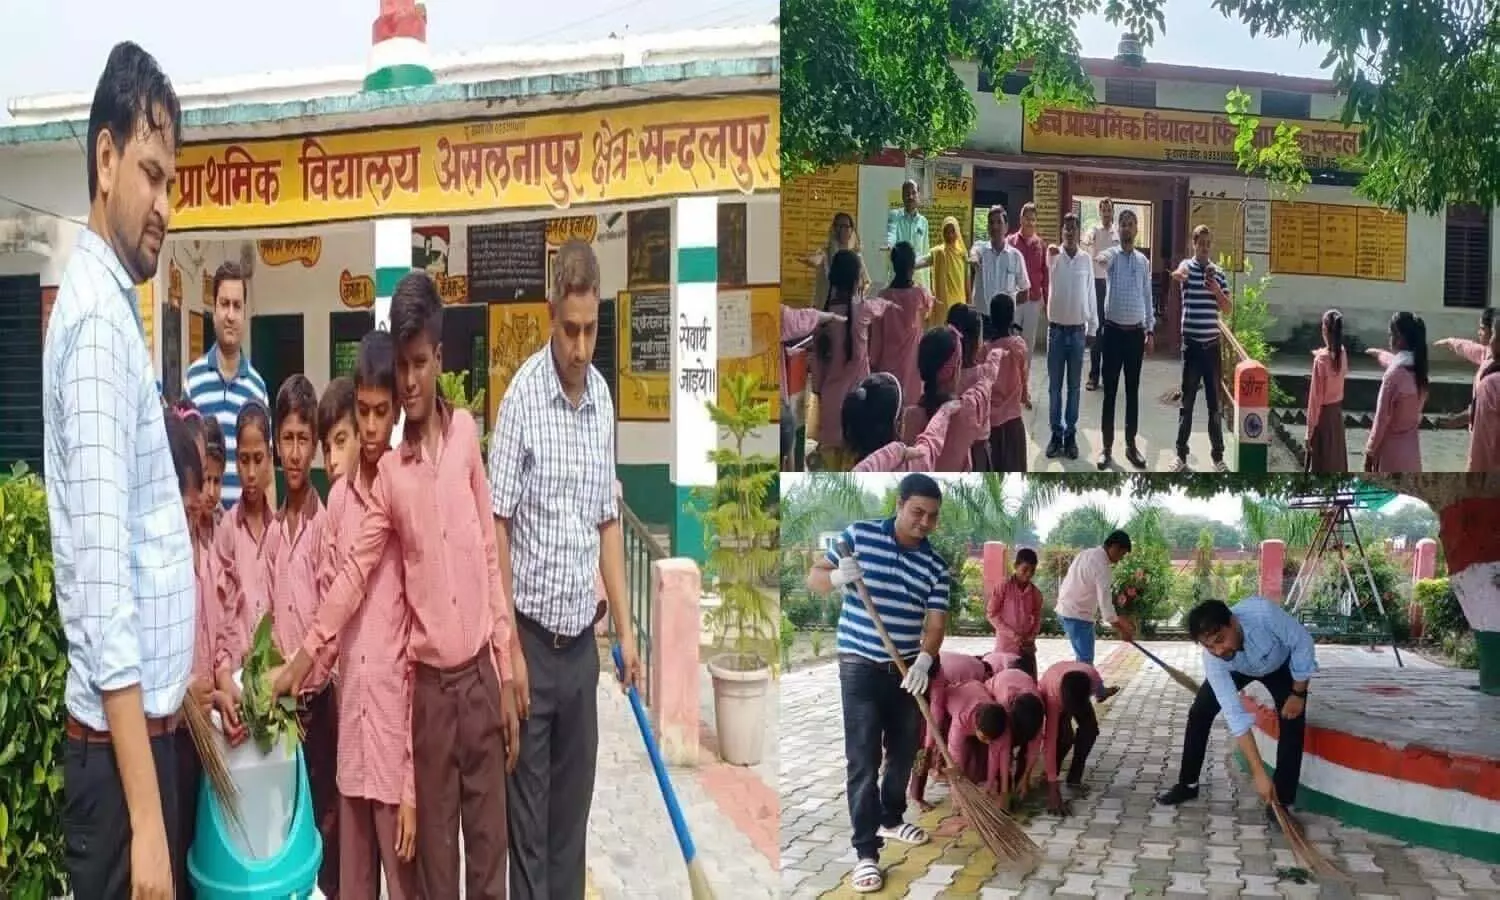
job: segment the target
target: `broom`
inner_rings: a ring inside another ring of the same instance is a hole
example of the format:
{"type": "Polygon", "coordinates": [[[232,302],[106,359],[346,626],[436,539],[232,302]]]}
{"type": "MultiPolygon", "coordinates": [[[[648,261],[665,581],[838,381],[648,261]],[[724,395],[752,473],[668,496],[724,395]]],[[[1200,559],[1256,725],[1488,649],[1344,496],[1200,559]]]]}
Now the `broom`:
{"type": "Polygon", "coordinates": [[[1199,682],[1191,676],[1179,669],[1169,664],[1134,640],[1128,642],[1154,663],[1166,672],[1171,679],[1190,692],[1196,694],[1201,686],[1199,682]]]}
{"type": "MultiPolygon", "coordinates": [[[[974,827],[989,850],[999,859],[1015,863],[1034,862],[1040,855],[1040,849],[1017,821],[1000,809],[997,800],[971,781],[957,766],[938,730],[925,696],[913,696],[949,772],[949,785],[957,809],[974,827]]],[[[904,678],[908,669],[888,633],[863,581],[854,583],[858,594],[899,674],[904,678]]],[[[839,557],[848,557],[853,553],[847,542],[840,540],[836,547],[839,557]]]]}
{"type": "Polygon", "coordinates": [[[1291,846],[1295,856],[1311,871],[1323,880],[1344,883],[1351,883],[1353,879],[1328,860],[1310,843],[1302,829],[1300,823],[1289,814],[1278,800],[1273,800],[1272,807],[1277,821],[1291,846]]]}
{"type": "Polygon", "coordinates": [[[240,795],[237,787],[230,775],[222,747],[208,714],[196,703],[189,698],[183,703],[182,712],[200,760],[205,777],[218,804],[229,823],[243,835],[247,834],[239,806],[240,795]]]}
{"type": "MultiPolygon", "coordinates": [[[[632,684],[627,691],[635,719],[642,736],[688,870],[691,900],[714,900],[714,896],[668,775],[656,740],[648,722],[637,690],[632,684]]],[[[624,677],[624,664],[619,644],[614,644],[612,654],[617,671],[624,677]]]]}

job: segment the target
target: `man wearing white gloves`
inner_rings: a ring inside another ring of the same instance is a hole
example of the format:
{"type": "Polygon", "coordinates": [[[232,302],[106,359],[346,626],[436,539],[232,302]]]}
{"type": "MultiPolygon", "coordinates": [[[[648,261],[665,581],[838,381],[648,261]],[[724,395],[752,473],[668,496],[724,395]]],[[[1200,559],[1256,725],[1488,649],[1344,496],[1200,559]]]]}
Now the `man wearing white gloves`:
{"type": "Polygon", "coordinates": [[[947,564],[926,539],[937,526],[942,491],[931,476],[913,472],[900,481],[898,506],[894,518],[855,522],[843,530],[839,541],[853,552],[842,560],[836,546],[813,566],[806,581],[810,590],[821,595],[841,590],[843,599],[837,634],[847,769],[847,790],[857,862],[850,882],[859,893],[879,891],[885,885],[878,857],[885,840],[921,845],[930,839],[925,831],[903,820],[907,805],[906,789],[918,749],[921,715],[913,697],[925,694],[941,647],[949,601],[950,582],[947,564]],[[859,596],[857,582],[863,582],[888,633],[909,670],[903,680],[859,596]]]}

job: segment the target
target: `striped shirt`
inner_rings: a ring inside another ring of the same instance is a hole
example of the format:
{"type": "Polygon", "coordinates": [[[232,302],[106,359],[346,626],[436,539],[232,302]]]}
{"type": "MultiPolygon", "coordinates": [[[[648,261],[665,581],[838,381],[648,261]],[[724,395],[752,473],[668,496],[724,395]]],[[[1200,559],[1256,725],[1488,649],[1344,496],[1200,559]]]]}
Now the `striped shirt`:
{"type": "Polygon", "coordinates": [[[232,380],[225,382],[219,367],[219,349],[215,343],[206,354],[188,367],[185,378],[185,390],[187,397],[204,416],[214,416],[224,434],[226,459],[222,483],[222,506],[228,511],[240,498],[241,489],[236,462],[237,438],[237,418],[243,406],[253,398],[269,408],[267,388],[263,378],[251,365],[243,351],[240,356],[238,372],[232,380]]]}
{"type": "Polygon", "coordinates": [[[491,439],[489,466],[493,516],[511,521],[511,557],[515,610],[556,634],[574,636],[584,633],[593,623],[597,607],[596,577],[599,571],[601,526],[621,516],[615,490],[615,415],[607,384],[597,369],[589,366],[583,398],[576,408],[567,397],[548,344],[523,363],[505,392],[491,439]]]}
{"type": "Polygon", "coordinates": [[[1146,333],[1154,332],[1155,324],[1152,296],[1150,262],[1142,253],[1133,249],[1127,251],[1121,247],[1111,247],[1101,252],[1107,273],[1107,289],[1104,322],[1132,328],[1144,326],[1146,333]]]}
{"type": "Polygon", "coordinates": [[[67,711],[87,728],[107,730],[101,694],[140,685],[146,716],[160,719],[178,712],[190,677],[195,645],[196,579],[193,549],[132,280],[110,246],[86,228],[80,233],[58,291],[44,345],[43,410],[45,480],[58,607],[67,641],[68,668],[64,696],[67,711]]]}
{"type": "MultiPolygon", "coordinates": [[[[843,531],[840,539],[851,548],[863,572],[865,585],[881,619],[899,653],[908,659],[919,654],[925,615],[930,611],[946,613],[948,609],[950,578],[947,564],[925,539],[915,548],[904,548],[895,540],[893,519],[854,522],[843,531]]],[[[889,655],[855,588],[851,585],[844,588],[842,608],[837,627],[837,648],[839,653],[852,654],[876,661],[888,662],[889,655]]],[[[834,548],[829,549],[826,560],[837,566],[839,558],[834,548]]]]}
{"type": "Polygon", "coordinates": [[[1266,676],[1288,664],[1293,682],[1307,680],[1318,670],[1313,637],[1300,622],[1279,605],[1256,595],[1230,607],[1243,632],[1243,647],[1227,662],[1204,649],[1203,658],[1205,675],[1225,715],[1226,723],[1234,737],[1244,736],[1254,724],[1254,715],[1244,708],[1233,678],[1234,673],[1255,678],[1266,676]]]}
{"type": "MultiPolygon", "coordinates": [[[[1207,343],[1217,341],[1219,337],[1220,312],[1217,300],[1205,281],[1206,265],[1190,257],[1182,263],[1189,275],[1182,289],[1182,309],[1181,328],[1184,339],[1198,343],[1207,343]]],[[[1222,271],[1215,267],[1211,270],[1221,289],[1227,291],[1227,284],[1222,271]]]]}

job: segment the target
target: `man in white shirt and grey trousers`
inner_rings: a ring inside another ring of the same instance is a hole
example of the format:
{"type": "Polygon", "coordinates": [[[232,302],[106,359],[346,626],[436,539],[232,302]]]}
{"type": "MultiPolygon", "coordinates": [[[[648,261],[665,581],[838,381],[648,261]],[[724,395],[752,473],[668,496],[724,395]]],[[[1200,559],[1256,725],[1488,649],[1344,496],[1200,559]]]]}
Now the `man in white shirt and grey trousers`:
{"type": "MultiPolygon", "coordinates": [[[[1131,538],[1122,530],[1116,530],[1107,537],[1102,546],[1081,551],[1070,564],[1059,590],[1055,607],[1062,627],[1071,644],[1078,661],[1094,665],[1095,628],[1094,617],[1096,608],[1106,623],[1128,641],[1134,640],[1134,626],[1131,620],[1119,617],[1114,607],[1112,587],[1113,567],[1131,551],[1131,538]]],[[[1101,702],[1119,692],[1118,686],[1106,688],[1096,687],[1095,699],[1101,702]]]]}

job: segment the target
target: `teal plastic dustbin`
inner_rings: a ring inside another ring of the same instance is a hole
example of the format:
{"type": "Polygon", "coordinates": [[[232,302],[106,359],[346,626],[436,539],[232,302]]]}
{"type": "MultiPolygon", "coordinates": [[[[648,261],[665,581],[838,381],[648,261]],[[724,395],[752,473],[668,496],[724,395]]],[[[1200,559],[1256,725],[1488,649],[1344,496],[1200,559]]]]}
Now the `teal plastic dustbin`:
{"type": "Polygon", "coordinates": [[[188,856],[188,875],[199,900],[304,900],[312,896],[322,858],[321,840],[314,818],[305,763],[300,746],[296,753],[296,798],[289,832],[279,852],[274,856],[263,860],[249,859],[239,852],[230,834],[230,826],[205,779],[200,789],[198,828],[188,856]]]}

